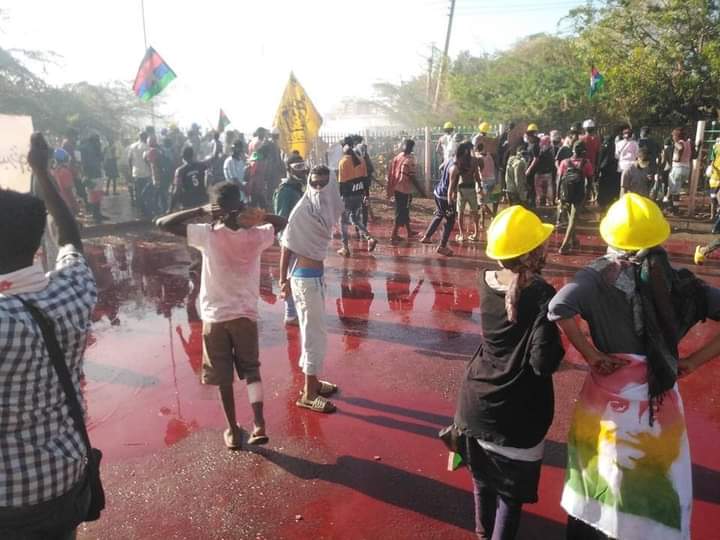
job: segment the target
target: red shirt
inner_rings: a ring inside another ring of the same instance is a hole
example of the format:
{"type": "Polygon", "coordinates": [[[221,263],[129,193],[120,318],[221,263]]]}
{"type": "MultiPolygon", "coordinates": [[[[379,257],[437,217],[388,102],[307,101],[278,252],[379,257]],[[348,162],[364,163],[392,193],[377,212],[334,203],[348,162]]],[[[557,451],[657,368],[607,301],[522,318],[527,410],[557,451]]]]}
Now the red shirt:
{"type": "Polygon", "coordinates": [[[599,153],[601,146],[601,142],[600,137],[594,135],[586,134],[579,138],[585,142],[587,151],[585,157],[590,161],[592,165],[594,170],[597,165],[598,161],[599,153]]]}
{"type": "Polygon", "coordinates": [[[416,167],[415,160],[412,154],[406,155],[402,152],[393,158],[389,169],[387,189],[390,194],[394,191],[407,194],[411,193],[413,188],[412,180],[416,174],[416,167]]]}

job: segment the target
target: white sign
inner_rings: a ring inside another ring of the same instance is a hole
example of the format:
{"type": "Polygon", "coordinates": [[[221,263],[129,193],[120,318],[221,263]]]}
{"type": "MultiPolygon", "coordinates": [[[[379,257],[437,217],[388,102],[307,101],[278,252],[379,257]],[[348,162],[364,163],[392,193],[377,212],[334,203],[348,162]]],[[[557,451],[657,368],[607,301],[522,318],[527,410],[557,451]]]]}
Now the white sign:
{"type": "Polygon", "coordinates": [[[9,189],[22,192],[29,192],[31,188],[31,172],[26,159],[30,144],[30,137],[33,132],[32,118],[30,116],[4,115],[0,114],[0,188],[9,189]]]}

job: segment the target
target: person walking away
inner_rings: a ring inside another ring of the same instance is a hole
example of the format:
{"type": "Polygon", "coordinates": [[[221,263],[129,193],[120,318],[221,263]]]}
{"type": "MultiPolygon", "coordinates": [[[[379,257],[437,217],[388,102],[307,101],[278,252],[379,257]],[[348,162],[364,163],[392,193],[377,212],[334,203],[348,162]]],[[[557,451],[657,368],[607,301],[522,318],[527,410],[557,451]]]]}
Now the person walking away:
{"type": "Polygon", "coordinates": [[[362,238],[366,239],[368,252],[373,252],[377,245],[377,241],[369,232],[362,219],[363,198],[369,196],[365,188],[365,182],[367,175],[367,169],[364,161],[357,156],[348,137],[343,147],[344,155],[339,164],[338,178],[340,193],[345,206],[345,210],[342,215],[341,222],[341,234],[343,247],[337,253],[344,257],[349,257],[351,253],[349,246],[348,225],[352,224],[360,230],[362,238]]]}
{"type": "Polygon", "coordinates": [[[673,161],[672,162],[674,148],[673,139],[669,137],[665,139],[661,152],[659,164],[659,185],[657,190],[654,194],[655,196],[654,200],[663,208],[667,207],[667,204],[669,200],[668,189],[669,191],[669,177],[673,161]]]}
{"type": "Polygon", "coordinates": [[[575,231],[580,210],[585,199],[586,187],[592,180],[593,171],[590,162],[585,158],[586,150],[584,141],[577,141],[573,149],[573,157],[564,160],[560,165],[558,171],[559,179],[559,204],[558,221],[561,213],[565,213],[569,216],[567,228],[563,241],[559,249],[559,254],[564,255],[568,253],[571,248],[580,248],[575,231]]]}
{"type": "Polygon", "coordinates": [[[566,538],[570,540],[601,539],[644,540],[677,540],[690,538],[690,517],[692,502],[691,459],[681,396],[677,384],[678,376],[691,372],[720,352],[717,336],[686,358],[679,358],[678,345],[690,329],[705,318],[720,320],[720,290],[708,286],[686,269],[675,270],[661,244],[670,236],[670,227],[655,202],[630,192],[611,206],[600,225],[600,235],[608,247],[607,254],[584,267],[550,302],[549,319],[556,322],[590,367],[572,418],[568,441],[568,462],[561,504],[569,516],[566,538]],[[577,316],[587,321],[591,342],[578,324],[577,316]]]}
{"type": "Polygon", "coordinates": [[[476,184],[476,194],[480,208],[481,220],[480,225],[481,229],[485,229],[485,219],[486,215],[490,215],[491,219],[496,215],[502,196],[501,186],[496,176],[496,169],[493,157],[486,149],[483,143],[478,142],[475,149],[478,163],[481,167],[479,170],[481,180],[479,184],[476,184]],[[487,207],[489,203],[492,207],[487,207]]]}
{"type": "Polygon", "coordinates": [[[617,141],[615,150],[618,163],[618,171],[620,175],[632,165],[637,159],[637,155],[639,148],[637,143],[634,139],[632,129],[627,126],[623,127],[621,140],[617,141]]]}
{"type": "Polygon", "coordinates": [[[638,156],[636,162],[623,172],[621,178],[621,196],[630,192],[636,193],[645,197],[649,197],[654,175],[650,159],[648,147],[641,147],[638,152],[638,156]]]}
{"type": "Polygon", "coordinates": [[[459,143],[456,140],[456,136],[454,124],[448,121],[443,126],[443,130],[444,134],[440,137],[435,152],[439,154],[442,161],[441,166],[454,158],[457,147],[459,143]]]}
{"type": "Polygon", "coordinates": [[[174,174],[177,168],[175,154],[171,139],[166,136],[158,147],[157,165],[159,178],[159,183],[157,187],[157,200],[158,208],[161,214],[168,212],[170,201],[170,192],[174,178],[174,174]]]}
{"type": "Polygon", "coordinates": [[[207,164],[204,162],[199,162],[194,159],[194,152],[191,146],[186,146],[182,151],[183,165],[176,170],[171,198],[170,211],[180,208],[183,209],[189,209],[201,206],[208,202],[208,193],[206,185],[206,178],[207,164]]]}
{"type": "Polygon", "coordinates": [[[527,206],[527,183],[525,173],[527,169],[527,163],[525,159],[525,148],[523,144],[519,144],[516,149],[516,153],[508,159],[506,166],[505,181],[505,188],[509,204],[527,206]]]}
{"type": "Polygon", "coordinates": [[[543,279],[541,272],[545,263],[547,243],[554,226],[542,223],[536,215],[520,206],[510,206],[497,215],[488,229],[487,257],[498,262],[499,269],[483,269],[480,282],[481,345],[465,369],[453,423],[465,435],[467,460],[473,483],[476,532],[479,539],[513,540],[517,536],[523,504],[537,502],[545,437],[554,417],[554,391],[552,377],[564,355],[558,327],[547,319],[548,303],[557,291],[543,279]]]}
{"type": "Polygon", "coordinates": [[[391,241],[400,241],[399,230],[404,227],[407,232],[408,241],[415,236],[411,226],[410,212],[412,199],[413,186],[422,194],[423,190],[419,184],[417,177],[417,165],[413,153],[415,142],[411,138],[403,141],[402,151],[394,157],[388,169],[386,184],[386,195],[388,199],[394,198],[395,210],[394,224],[391,236],[391,241]]]}
{"type": "Polygon", "coordinates": [[[601,147],[599,158],[598,175],[599,173],[598,186],[598,206],[603,212],[613,202],[618,198],[620,189],[620,176],[618,172],[618,163],[615,154],[615,139],[611,136],[606,136],[601,147]]]}
{"type": "Polygon", "coordinates": [[[640,128],[640,136],[638,140],[638,150],[645,148],[647,153],[647,158],[653,180],[654,182],[660,160],[661,148],[655,140],[651,138],[650,128],[647,125],[640,128]]]}
{"type": "Polygon", "coordinates": [[[78,401],[84,403],[81,383],[84,377],[84,352],[91,328],[92,316],[97,300],[97,288],[93,273],[84,256],[78,225],[52,182],[48,169],[50,150],[41,133],[32,135],[27,161],[33,172],[38,196],[0,189],[0,325],[2,329],[3,353],[0,371],[0,482],[0,538],[64,540],[75,538],[76,527],[85,520],[90,504],[90,487],[87,481],[87,453],[81,427],[73,421],[66,395],[54,369],[43,331],[30,309],[38,310],[53,328],[78,401]],[[45,274],[40,263],[34,262],[46,228],[46,213],[53,218],[60,248],[54,270],[45,274]]]}
{"type": "Polygon", "coordinates": [[[228,428],[223,433],[224,444],[230,449],[240,449],[242,442],[242,429],[237,425],[233,385],[234,373],[246,382],[249,401],[253,412],[253,429],[247,442],[252,445],[268,443],[263,410],[263,391],[260,370],[258,334],[258,302],[260,286],[260,263],[262,252],[273,245],[276,232],[285,226],[285,219],[255,209],[247,210],[241,199],[240,187],[230,182],[221,182],[212,187],[213,205],[180,211],[158,219],[155,224],[163,230],[187,238],[188,245],[202,252],[202,275],[199,295],[203,325],[203,358],[201,382],[206,385],[217,386],[228,428]],[[187,223],[201,217],[212,217],[212,223],[187,223]]]}
{"type": "MultiPolygon", "coordinates": [[[[508,159],[513,155],[515,149],[511,147],[510,135],[515,127],[515,123],[509,121],[498,138],[496,161],[498,169],[498,177],[504,182],[507,163],[508,159]]],[[[504,191],[505,187],[503,184],[502,188],[504,191]]]]}
{"type": "Polygon", "coordinates": [[[482,188],[480,171],[483,163],[482,157],[477,157],[471,152],[469,158],[465,157],[458,162],[460,168],[459,173],[457,196],[457,202],[458,226],[459,232],[456,237],[456,241],[461,243],[466,240],[474,241],[478,240],[479,225],[479,205],[482,188]],[[464,213],[466,206],[470,206],[470,214],[474,227],[473,233],[469,234],[469,227],[465,228],[464,213]]]}
{"type": "Polygon", "coordinates": [[[67,152],[61,148],[57,148],[54,152],[55,165],[53,171],[53,176],[60,195],[70,211],[74,216],[78,214],[79,208],[78,202],[74,191],[74,182],[73,173],[70,167],[70,158],[67,152]]]}
{"type": "MultiPolygon", "coordinates": [[[[371,189],[375,176],[375,167],[370,156],[369,156],[367,144],[363,142],[363,138],[359,136],[359,141],[355,148],[357,151],[360,158],[364,160],[367,171],[367,175],[364,183],[365,191],[367,194],[363,201],[362,219],[366,229],[368,226],[369,220],[372,216],[372,211],[371,207],[370,194],[371,189]]],[[[359,230],[356,229],[356,233],[359,235],[359,230]]]]}
{"type": "Polygon", "coordinates": [[[596,125],[594,119],[586,119],[582,125],[584,133],[579,139],[585,142],[587,150],[586,158],[589,160],[593,167],[593,183],[588,186],[588,191],[587,195],[591,203],[597,201],[597,184],[599,161],[599,156],[602,143],[601,139],[596,133],[596,125]]]}
{"type": "Polygon", "coordinates": [[[668,201],[670,210],[673,214],[677,214],[680,195],[681,190],[684,184],[689,180],[690,172],[690,165],[692,157],[692,147],[686,137],[684,128],[679,127],[672,130],[673,150],[672,167],[669,176],[668,201]]]}
{"type": "Polygon", "coordinates": [[[224,180],[224,170],[225,154],[219,131],[213,130],[210,134],[211,139],[210,146],[210,152],[207,158],[210,176],[209,181],[209,185],[213,185],[224,180]]]}
{"type": "Polygon", "coordinates": [[[331,241],[334,227],[344,210],[344,204],[340,196],[339,187],[331,178],[329,169],[321,164],[311,170],[307,188],[303,197],[293,210],[281,239],[280,275],[279,282],[282,296],[292,295],[297,310],[301,339],[301,352],[299,364],[305,378],[302,394],[296,403],[298,407],[321,413],[333,413],[337,408],[327,398],[339,390],[337,386],[319,378],[323,369],[327,345],[327,329],[325,304],[324,262],[331,241]]]}
{"type": "Polygon", "coordinates": [[[469,167],[471,163],[472,142],[464,142],[457,148],[456,155],[453,160],[446,163],[442,171],[441,181],[435,186],[434,195],[436,209],[432,220],[420,241],[421,243],[428,244],[432,243],[432,237],[441,223],[445,221],[444,228],[440,243],[436,250],[437,253],[448,257],[454,254],[447,246],[456,220],[455,207],[461,168],[460,162],[465,162],[464,167],[469,167]]]}
{"type": "MultiPolygon", "coordinates": [[[[288,220],[292,211],[303,196],[308,177],[309,169],[306,163],[296,151],[287,159],[287,176],[282,181],[275,193],[273,199],[274,213],[288,220]]],[[[292,295],[286,295],[284,299],[285,303],[284,325],[298,326],[298,318],[292,295]]],[[[290,264],[292,267],[292,260],[290,264]]]]}
{"type": "Polygon", "coordinates": [[[163,212],[160,203],[160,189],[162,173],[161,168],[161,153],[155,135],[149,135],[147,142],[147,149],[143,157],[150,167],[150,180],[145,186],[143,190],[140,194],[141,201],[147,217],[154,218],[163,212]]]}
{"type": "Polygon", "coordinates": [[[98,134],[91,134],[83,143],[80,148],[81,159],[84,178],[84,186],[87,197],[87,205],[95,222],[98,223],[109,219],[101,213],[101,203],[104,193],[103,189],[102,168],[102,163],[103,159],[101,142],[98,134]]]}
{"type": "Polygon", "coordinates": [[[228,181],[239,186],[241,194],[242,201],[245,205],[249,203],[249,192],[245,175],[246,166],[244,152],[244,145],[241,140],[237,140],[233,143],[231,155],[226,158],[223,167],[225,181],[228,181]]]}
{"type": "Polygon", "coordinates": [[[132,180],[132,192],[131,196],[135,203],[136,209],[143,215],[146,213],[141,196],[146,186],[150,181],[151,173],[149,164],[145,160],[145,153],[148,149],[147,142],[148,138],[147,133],[143,131],[138,136],[138,140],[129,147],[128,152],[128,164],[131,172],[132,180]]]}
{"type": "Polygon", "coordinates": [[[555,158],[550,136],[544,135],[540,138],[539,145],[540,152],[535,169],[535,178],[534,182],[535,190],[535,204],[536,208],[543,206],[554,206],[555,194],[555,188],[553,181],[555,166],[555,158]]]}
{"type": "Polygon", "coordinates": [[[533,208],[535,207],[536,198],[534,182],[535,178],[535,172],[539,159],[540,152],[538,132],[540,128],[534,123],[530,123],[526,129],[525,139],[526,145],[526,160],[528,163],[528,167],[525,173],[528,187],[528,205],[533,208]]]}
{"type": "Polygon", "coordinates": [[[76,193],[79,198],[84,204],[88,204],[87,195],[82,180],[82,175],[80,159],[80,153],[78,149],[78,133],[76,129],[71,127],[67,129],[65,136],[61,144],[61,148],[65,150],[70,157],[70,168],[73,173],[73,179],[76,193]]]}
{"type": "Polygon", "coordinates": [[[119,175],[116,146],[113,139],[109,138],[107,144],[104,149],[103,156],[103,167],[106,179],[105,192],[106,195],[110,195],[110,187],[112,183],[112,194],[117,195],[117,182],[119,175]]]}

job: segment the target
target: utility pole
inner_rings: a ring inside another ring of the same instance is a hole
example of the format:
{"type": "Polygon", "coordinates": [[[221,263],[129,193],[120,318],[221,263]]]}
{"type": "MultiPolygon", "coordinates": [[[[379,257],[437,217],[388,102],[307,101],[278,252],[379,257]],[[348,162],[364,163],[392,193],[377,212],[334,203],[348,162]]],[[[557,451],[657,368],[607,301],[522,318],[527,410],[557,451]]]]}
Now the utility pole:
{"type": "Polygon", "coordinates": [[[443,54],[441,61],[433,104],[433,111],[436,111],[438,106],[441,88],[447,62],[449,50],[449,46],[451,34],[456,0],[450,0],[450,7],[447,31],[443,54]]]}
{"type": "Polygon", "coordinates": [[[427,59],[428,68],[427,69],[426,94],[426,100],[429,107],[431,102],[432,92],[432,80],[433,60],[435,48],[435,44],[433,42],[430,47],[430,54],[427,59]]]}

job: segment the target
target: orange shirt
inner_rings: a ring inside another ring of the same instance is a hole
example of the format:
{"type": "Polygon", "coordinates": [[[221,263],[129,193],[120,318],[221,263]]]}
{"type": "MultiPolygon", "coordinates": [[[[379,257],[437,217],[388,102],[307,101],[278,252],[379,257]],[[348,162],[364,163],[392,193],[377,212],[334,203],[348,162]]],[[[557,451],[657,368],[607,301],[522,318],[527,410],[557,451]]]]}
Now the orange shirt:
{"type": "Polygon", "coordinates": [[[353,157],[345,154],[339,163],[338,174],[338,182],[341,183],[367,177],[367,169],[364,159],[358,158],[360,162],[357,166],[353,162],[353,157]]]}
{"type": "Polygon", "coordinates": [[[408,194],[412,192],[413,188],[413,180],[416,174],[416,166],[413,154],[405,155],[402,151],[392,160],[388,175],[388,191],[392,194],[393,191],[408,194]]]}

